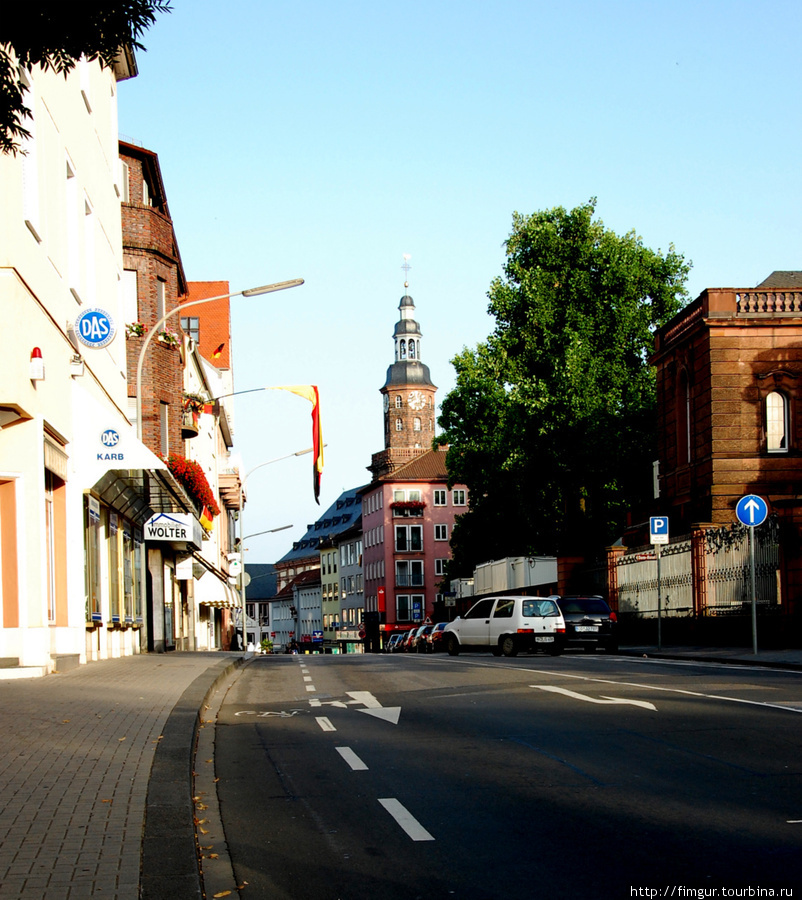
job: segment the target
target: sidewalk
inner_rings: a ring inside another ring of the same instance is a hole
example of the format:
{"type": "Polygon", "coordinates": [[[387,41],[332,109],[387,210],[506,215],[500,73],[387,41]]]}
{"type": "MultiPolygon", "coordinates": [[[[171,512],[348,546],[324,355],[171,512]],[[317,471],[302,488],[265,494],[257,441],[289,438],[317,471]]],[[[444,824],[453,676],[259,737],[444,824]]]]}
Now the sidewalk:
{"type": "Polygon", "coordinates": [[[625,655],[655,658],[660,659],[691,660],[707,662],[715,662],[741,666],[756,666],[781,668],[793,670],[802,670],[802,650],[761,650],[758,646],[758,655],[753,654],[751,648],[690,647],[674,646],[663,644],[659,652],[656,646],[620,646],[620,653],[625,655]]]}
{"type": "Polygon", "coordinates": [[[198,652],[144,655],[92,663],[63,675],[0,682],[0,899],[69,900],[100,897],[139,900],[142,861],[142,897],[200,898],[191,796],[192,753],[199,713],[214,684],[244,660],[243,653],[198,652]]]}

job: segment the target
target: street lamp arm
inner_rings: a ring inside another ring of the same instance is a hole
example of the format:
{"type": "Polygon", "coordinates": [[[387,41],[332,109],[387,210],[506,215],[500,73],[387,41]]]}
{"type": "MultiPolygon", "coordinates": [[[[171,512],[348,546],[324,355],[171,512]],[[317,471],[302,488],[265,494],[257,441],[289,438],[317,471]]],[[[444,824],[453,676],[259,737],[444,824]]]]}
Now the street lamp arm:
{"type": "Polygon", "coordinates": [[[304,283],[304,279],[293,279],[250,289],[186,302],[181,304],[161,317],[150,330],[146,336],[139,354],[136,373],[136,397],[137,437],[141,441],[143,436],[142,409],[142,373],[146,352],[154,336],[169,318],[180,313],[190,307],[219,300],[240,296],[249,297],[300,286],[304,283]]]}

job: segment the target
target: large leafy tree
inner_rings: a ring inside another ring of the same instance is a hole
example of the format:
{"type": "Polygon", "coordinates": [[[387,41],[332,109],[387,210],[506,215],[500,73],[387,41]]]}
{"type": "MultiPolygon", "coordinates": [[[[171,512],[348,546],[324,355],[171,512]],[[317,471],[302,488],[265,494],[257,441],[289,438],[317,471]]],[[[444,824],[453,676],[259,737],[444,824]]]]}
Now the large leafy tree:
{"type": "Polygon", "coordinates": [[[27,114],[23,96],[26,87],[19,77],[18,64],[26,67],[37,66],[67,74],[83,55],[90,60],[100,59],[103,64],[110,67],[122,47],[129,44],[135,48],[144,49],[137,39],[155,20],[156,14],[170,10],[169,0],[119,0],[115,2],[100,0],[83,0],[77,3],[45,1],[24,4],[13,15],[7,11],[0,24],[0,152],[17,152],[20,142],[28,133],[23,123],[27,114]]]}
{"type": "Polygon", "coordinates": [[[624,524],[626,511],[644,500],[651,483],[651,464],[656,452],[654,372],[648,363],[655,329],[672,317],[688,299],[684,286],[690,266],[671,246],[666,254],[648,249],[633,231],[620,237],[594,218],[596,200],[568,211],[561,207],[529,215],[514,214],[503,277],[496,278],[489,289],[489,310],[497,322],[492,335],[474,350],[465,349],[452,361],[457,373],[456,387],[443,401],[438,442],[449,445],[447,463],[450,481],[464,483],[470,488],[470,508],[454,528],[452,574],[467,575],[479,561],[519,554],[580,554],[615,538],[624,524]]]}

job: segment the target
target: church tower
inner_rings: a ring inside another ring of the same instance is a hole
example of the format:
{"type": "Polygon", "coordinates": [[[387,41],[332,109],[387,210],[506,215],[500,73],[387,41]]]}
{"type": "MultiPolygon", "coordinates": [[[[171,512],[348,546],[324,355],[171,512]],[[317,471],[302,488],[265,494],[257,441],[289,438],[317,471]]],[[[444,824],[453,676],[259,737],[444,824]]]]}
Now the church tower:
{"type": "Polygon", "coordinates": [[[431,380],[429,369],[421,360],[421,333],[419,323],[414,319],[415,305],[412,297],[405,293],[399,304],[400,317],[393,332],[395,360],[388,368],[385,382],[380,391],[383,396],[385,450],[373,455],[370,469],[375,480],[391,473],[400,466],[430,449],[435,433],[435,397],[437,388],[431,380]]]}

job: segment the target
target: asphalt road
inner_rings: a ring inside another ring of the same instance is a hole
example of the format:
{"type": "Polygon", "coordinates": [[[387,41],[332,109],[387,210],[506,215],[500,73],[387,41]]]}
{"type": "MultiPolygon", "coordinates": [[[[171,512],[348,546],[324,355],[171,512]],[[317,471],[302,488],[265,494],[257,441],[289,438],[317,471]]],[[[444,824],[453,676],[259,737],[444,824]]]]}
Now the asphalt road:
{"type": "Polygon", "coordinates": [[[802,896],[802,676],[798,673],[566,653],[563,657],[523,656],[508,661],[485,655],[438,656],[284,656],[260,658],[241,671],[219,712],[214,756],[220,806],[237,881],[246,884],[242,897],[284,898],[517,900],[521,898],[742,897],[802,896]]]}

